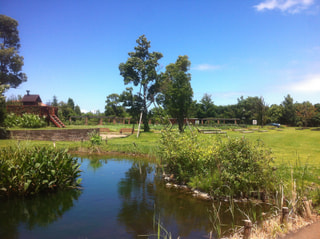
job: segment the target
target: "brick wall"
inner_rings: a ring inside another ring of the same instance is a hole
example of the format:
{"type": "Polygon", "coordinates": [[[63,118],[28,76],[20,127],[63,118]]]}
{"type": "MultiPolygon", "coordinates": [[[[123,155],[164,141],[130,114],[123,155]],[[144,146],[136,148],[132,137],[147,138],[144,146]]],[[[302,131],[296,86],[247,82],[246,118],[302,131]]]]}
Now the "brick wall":
{"type": "Polygon", "coordinates": [[[9,131],[10,137],[11,139],[22,140],[30,140],[51,141],[74,141],[89,140],[88,133],[92,132],[93,131],[98,131],[99,134],[99,129],[64,129],[62,130],[11,130],[9,131]]]}

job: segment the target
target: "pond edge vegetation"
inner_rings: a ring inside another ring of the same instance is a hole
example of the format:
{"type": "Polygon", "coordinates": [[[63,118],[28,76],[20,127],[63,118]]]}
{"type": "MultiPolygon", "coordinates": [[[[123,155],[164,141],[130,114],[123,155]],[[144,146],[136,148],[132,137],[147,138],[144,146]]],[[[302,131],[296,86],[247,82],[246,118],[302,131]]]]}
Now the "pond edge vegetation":
{"type": "Polygon", "coordinates": [[[79,178],[81,172],[79,163],[77,163],[77,159],[70,155],[67,150],[57,149],[53,147],[39,146],[26,147],[21,145],[0,148],[0,197],[21,196],[28,196],[43,192],[50,192],[55,191],[58,189],[79,188],[81,182],[81,178],[79,178]]]}
{"type": "MultiPolygon", "coordinates": [[[[273,238],[277,235],[286,233],[292,229],[292,225],[302,221],[301,216],[305,219],[312,220],[311,210],[312,200],[308,200],[304,195],[312,196],[315,200],[316,205],[319,205],[320,191],[318,187],[311,189],[304,183],[311,172],[307,163],[302,166],[297,158],[295,167],[288,167],[281,165],[278,167],[274,167],[272,155],[271,151],[265,148],[262,141],[252,142],[248,141],[245,137],[239,138],[223,138],[219,137],[212,140],[199,140],[198,135],[194,133],[185,134],[181,134],[177,132],[166,132],[162,134],[160,152],[164,172],[164,179],[173,183],[168,183],[167,187],[181,188],[191,190],[195,196],[205,199],[209,199],[219,201],[223,200],[233,205],[234,197],[251,201],[253,197],[266,201],[266,200],[275,207],[273,218],[265,218],[267,223],[277,224],[278,230],[269,231],[268,237],[261,236],[261,230],[266,231],[266,228],[255,226],[255,230],[258,235],[256,238],[273,238]],[[283,208],[287,208],[289,214],[292,222],[289,227],[287,222],[283,223],[283,208]],[[281,219],[279,224],[275,222],[281,219]],[[288,180],[287,174],[291,175],[288,180]]],[[[221,238],[220,212],[217,208],[213,206],[214,215],[212,219],[218,238],[221,238]]],[[[236,232],[231,238],[241,238],[242,236],[236,237],[236,232]]],[[[257,225],[257,220],[253,219],[254,224],[257,225]]],[[[252,219],[246,215],[250,223],[252,219]]]]}

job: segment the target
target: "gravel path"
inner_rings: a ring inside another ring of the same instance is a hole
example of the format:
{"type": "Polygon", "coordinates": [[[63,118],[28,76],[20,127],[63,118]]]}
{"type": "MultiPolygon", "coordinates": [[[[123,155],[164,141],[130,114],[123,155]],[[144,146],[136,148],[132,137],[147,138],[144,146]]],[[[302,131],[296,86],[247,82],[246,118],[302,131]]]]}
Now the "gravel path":
{"type": "Polygon", "coordinates": [[[320,239],[320,221],[319,221],[312,224],[302,228],[296,232],[295,233],[291,233],[284,237],[282,238],[285,239],[320,239]]]}

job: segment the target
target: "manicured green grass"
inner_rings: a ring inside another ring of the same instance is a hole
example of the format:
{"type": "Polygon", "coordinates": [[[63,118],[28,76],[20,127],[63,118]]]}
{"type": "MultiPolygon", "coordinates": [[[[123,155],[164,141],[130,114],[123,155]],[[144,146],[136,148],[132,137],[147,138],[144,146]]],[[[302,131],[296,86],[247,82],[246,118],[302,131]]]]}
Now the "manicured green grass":
{"type": "Polygon", "coordinates": [[[254,131],[254,133],[228,132],[229,137],[234,137],[241,136],[253,140],[257,140],[261,139],[265,143],[266,147],[271,148],[274,154],[276,163],[286,163],[293,164],[298,160],[302,163],[307,163],[316,166],[320,166],[320,131],[311,131],[310,129],[300,130],[296,130],[295,128],[291,128],[287,127],[289,128],[284,128],[280,131],[273,129],[264,128],[263,130],[268,130],[268,132],[262,132],[254,131]]]}
{"type": "MultiPolygon", "coordinates": [[[[253,133],[244,133],[239,131],[225,130],[228,137],[245,137],[252,140],[261,140],[265,143],[266,147],[271,148],[274,154],[276,164],[280,164],[284,163],[289,164],[295,164],[297,160],[303,164],[307,163],[311,165],[320,167],[320,131],[313,131],[309,129],[299,130],[289,127],[284,127],[280,130],[269,127],[265,127],[261,129],[269,132],[263,132],[253,131],[253,133]]],[[[124,138],[120,138],[108,139],[106,145],[105,140],[100,147],[101,151],[115,151],[133,153],[149,154],[155,156],[159,146],[159,141],[161,136],[160,129],[166,128],[158,126],[149,133],[145,133],[142,131],[139,138],[136,137],[137,131],[137,125],[136,125],[134,134],[124,138]]],[[[90,148],[90,142],[56,142],[56,146],[62,148],[64,147],[73,150],[79,148],[90,148]]],[[[94,126],[68,126],[67,129],[74,128],[83,128],[102,127],[109,128],[113,132],[119,132],[120,128],[131,128],[131,125],[112,125],[94,126]]],[[[52,145],[52,142],[36,141],[27,141],[27,144],[34,145],[52,145]]],[[[13,140],[0,140],[0,148],[17,142],[13,140]]],[[[211,137],[226,137],[223,135],[215,135],[208,134],[200,136],[209,139],[211,137]]],[[[192,126],[192,130],[197,131],[192,126]]],[[[190,130],[187,126],[186,130],[190,130]]],[[[250,131],[250,129],[245,130],[250,131]]]]}

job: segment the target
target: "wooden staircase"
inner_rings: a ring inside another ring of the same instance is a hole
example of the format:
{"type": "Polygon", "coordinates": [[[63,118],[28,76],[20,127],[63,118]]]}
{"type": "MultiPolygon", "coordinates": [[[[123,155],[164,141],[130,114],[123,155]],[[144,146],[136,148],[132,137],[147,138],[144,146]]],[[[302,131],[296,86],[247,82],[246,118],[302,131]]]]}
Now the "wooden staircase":
{"type": "Polygon", "coordinates": [[[66,127],[63,123],[55,114],[51,114],[50,116],[50,120],[59,128],[64,128],[66,127]]]}

